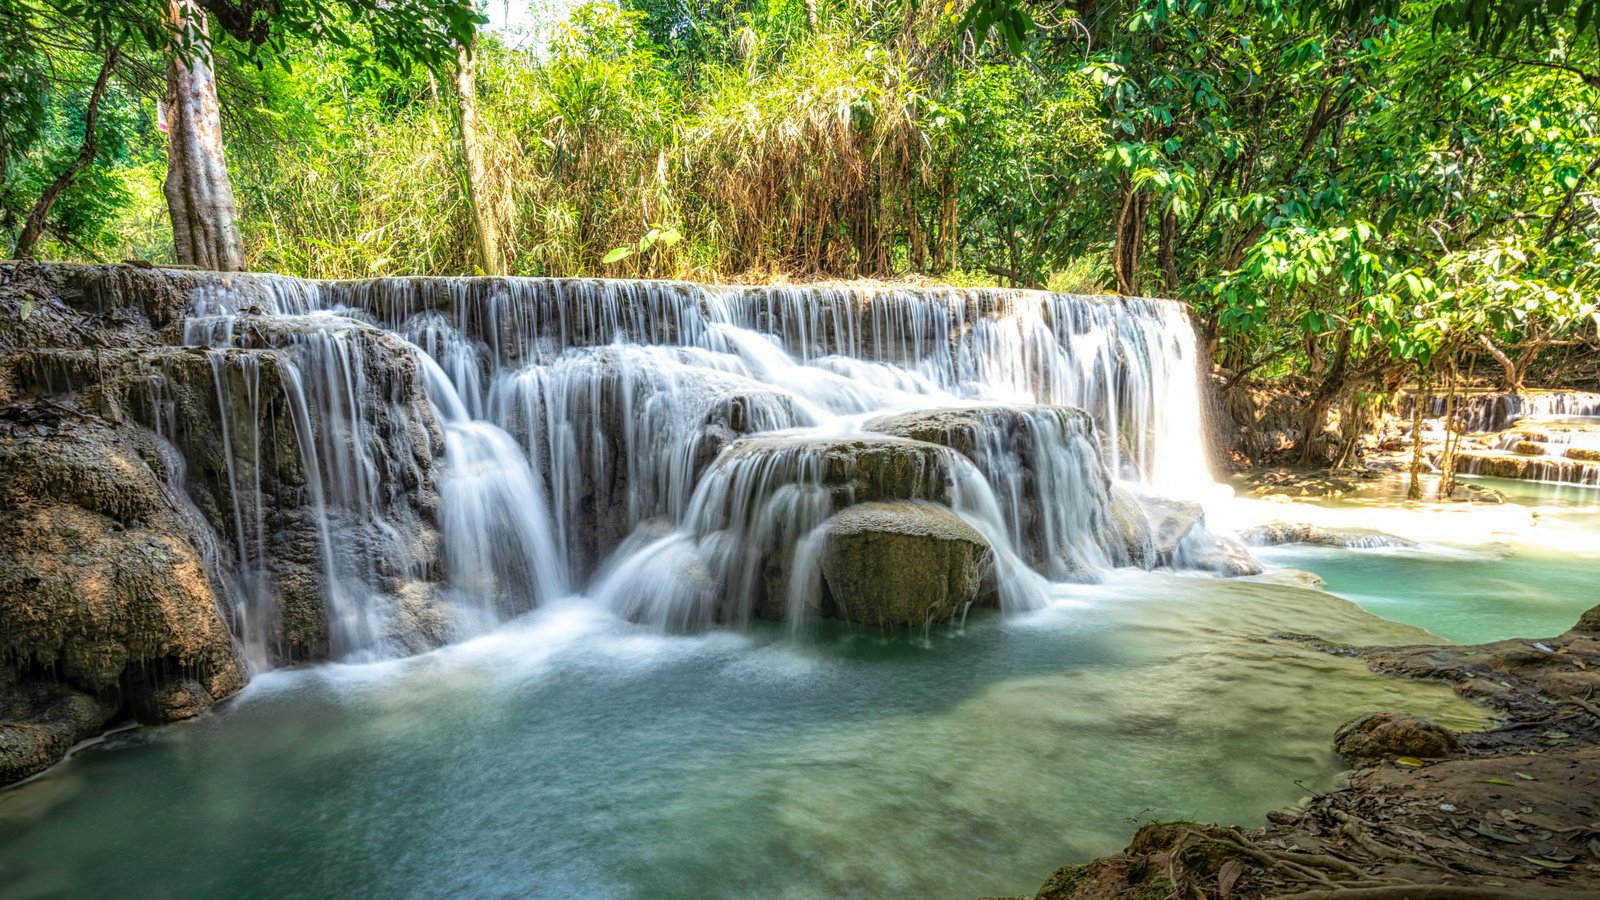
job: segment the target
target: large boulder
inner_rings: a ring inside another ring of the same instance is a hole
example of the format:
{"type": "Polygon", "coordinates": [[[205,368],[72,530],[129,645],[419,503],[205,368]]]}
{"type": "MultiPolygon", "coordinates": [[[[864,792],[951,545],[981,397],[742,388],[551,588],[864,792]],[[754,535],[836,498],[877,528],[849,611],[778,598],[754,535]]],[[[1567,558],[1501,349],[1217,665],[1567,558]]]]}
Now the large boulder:
{"type": "Polygon", "coordinates": [[[96,735],[119,710],[116,703],[64,685],[40,681],[23,681],[11,667],[0,665],[0,785],[11,784],[45,769],[61,759],[73,745],[96,735]]]}
{"type": "Polygon", "coordinates": [[[1419,716],[1389,712],[1375,712],[1359,716],[1345,723],[1334,734],[1335,751],[1346,760],[1357,761],[1397,757],[1438,758],[1447,756],[1460,747],[1455,734],[1446,728],[1419,716]]]}
{"type": "Polygon", "coordinates": [[[971,460],[993,490],[1015,549],[1029,565],[1053,579],[1094,580],[1096,570],[1139,562],[1143,539],[1123,533],[1137,526],[1135,519],[1117,519],[1113,484],[1092,418],[1081,409],[1055,405],[985,405],[909,412],[875,418],[864,424],[867,430],[947,446],[971,460]]]}
{"type": "MultiPolygon", "coordinates": [[[[1205,526],[1204,509],[1199,503],[1156,496],[1145,495],[1134,498],[1138,508],[1144,515],[1149,536],[1148,550],[1141,551],[1148,567],[1161,566],[1212,572],[1225,577],[1259,575],[1263,570],[1241,542],[1229,536],[1211,531],[1205,526]]],[[[1125,510],[1121,515],[1132,515],[1124,499],[1118,505],[1125,510]]],[[[1136,528],[1131,534],[1137,536],[1136,528]]]]}
{"type": "Polygon", "coordinates": [[[914,500],[948,504],[954,469],[963,463],[960,457],[949,449],[929,443],[886,437],[832,437],[760,435],[737,441],[712,464],[699,485],[685,529],[708,551],[710,568],[721,592],[719,618],[739,624],[752,617],[779,620],[787,617],[791,575],[795,570],[795,553],[802,542],[832,514],[860,502],[914,500]]]}
{"type": "Polygon", "coordinates": [[[929,504],[912,502],[872,503],[851,506],[828,519],[821,568],[826,591],[824,609],[852,622],[889,627],[914,626],[950,619],[978,598],[993,565],[993,551],[981,533],[949,510],[929,504]]]}
{"type": "Polygon", "coordinates": [[[1159,556],[1150,521],[1138,497],[1126,488],[1119,485],[1113,485],[1110,496],[1109,519],[1117,537],[1124,545],[1130,564],[1143,568],[1151,568],[1158,564],[1159,556]]]}
{"type": "Polygon", "coordinates": [[[760,435],[736,442],[717,462],[718,468],[731,475],[742,468],[755,491],[772,491],[789,484],[815,483],[829,494],[835,510],[860,502],[915,499],[946,502],[959,458],[945,447],[927,442],[889,437],[845,437],[827,438],[760,435]]]}

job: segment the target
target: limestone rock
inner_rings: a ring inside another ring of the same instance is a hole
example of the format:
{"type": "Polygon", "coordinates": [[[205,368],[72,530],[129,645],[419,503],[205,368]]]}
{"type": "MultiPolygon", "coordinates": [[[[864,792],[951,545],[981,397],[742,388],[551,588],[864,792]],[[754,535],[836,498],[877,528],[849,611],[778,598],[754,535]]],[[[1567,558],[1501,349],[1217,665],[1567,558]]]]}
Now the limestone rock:
{"type": "Polygon", "coordinates": [[[1404,756],[1424,758],[1443,758],[1459,748],[1458,742],[1453,732],[1427,719],[1413,715],[1387,712],[1375,712],[1359,716],[1342,725],[1335,733],[1334,744],[1337,754],[1349,760],[1365,760],[1404,756]]]}
{"type": "MultiPolygon", "coordinates": [[[[325,659],[331,648],[326,607],[328,569],[300,432],[308,422],[322,468],[351,474],[319,485],[341,571],[364,571],[366,591],[393,600],[413,571],[437,571],[435,462],[443,451],[443,435],[429,405],[421,400],[413,350],[395,336],[356,321],[330,316],[270,320],[243,315],[230,324],[247,348],[132,347],[90,351],[49,349],[0,356],[0,397],[75,410],[78,421],[98,421],[124,432],[139,424],[164,437],[148,457],[160,469],[164,452],[180,470],[175,487],[230,551],[243,543],[256,566],[250,585],[273,606],[269,616],[256,610],[255,625],[272,632],[267,648],[273,664],[325,659]],[[337,380],[349,388],[355,403],[326,392],[326,382],[337,380]],[[303,378],[303,370],[337,364],[326,380],[303,378]],[[358,497],[342,497],[365,482],[374,489],[358,497]]],[[[48,454],[32,460],[23,476],[32,491],[49,489],[81,506],[122,519],[138,515],[139,496],[130,496],[118,474],[95,465],[77,467],[48,454]],[[56,469],[64,464],[78,484],[67,484],[56,469]]]]}
{"type": "Polygon", "coordinates": [[[1235,539],[1199,528],[1192,533],[1174,559],[1181,567],[1216,573],[1224,577],[1241,577],[1261,574],[1263,569],[1260,563],[1251,556],[1245,546],[1235,539]]]}
{"type": "Polygon", "coordinates": [[[1600,606],[1595,606],[1584,613],[1573,627],[1573,631],[1588,633],[1600,633],[1600,606]]]}
{"type": "Polygon", "coordinates": [[[1151,535],[1155,552],[1159,557],[1170,558],[1181,543],[1198,527],[1203,528],[1204,508],[1198,503],[1151,496],[1140,496],[1138,501],[1151,525],[1151,535]]]}
{"type": "Polygon", "coordinates": [[[1151,568],[1158,563],[1158,552],[1150,523],[1138,498],[1130,491],[1119,485],[1113,485],[1110,492],[1109,518],[1111,526],[1126,548],[1130,564],[1144,568],[1151,568]]]}
{"type": "Polygon", "coordinates": [[[968,458],[1000,499],[1011,541],[1025,562],[1051,579],[1094,580],[1088,569],[1141,563],[1137,558],[1144,540],[1129,533],[1138,529],[1138,517],[1115,518],[1112,477],[1103,460],[1100,439],[1091,416],[1077,408],[1055,405],[986,405],[910,412],[870,419],[864,426],[867,430],[946,446],[968,458]]]}
{"type": "Polygon", "coordinates": [[[17,673],[7,666],[0,666],[0,785],[10,784],[42,771],[61,759],[73,745],[98,733],[117,711],[117,705],[62,684],[20,680],[17,673]]]}
{"type": "Polygon", "coordinates": [[[859,623],[883,626],[920,626],[927,622],[948,620],[977,598],[993,564],[993,552],[985,538],[953,512],[930,504],[898,502],[857,504],[833,516],[828,522],[821,567],[829,599],[840,617],[859,623]]]}
{"type": "Polygon", "coordinates": [[[1249,546],[1274,546],[1288,544],[1310,544],[1355,549],[1365,548],[1414,546],[1414,542],[1367,528],[1331,528],[1309,523],[1291,523],[1279,521],[1245,529],[1239,536],[1249,546]]]}
{"type": "Polygon", "coordinates": [[[8,684],[0,684],[0,727],[6,731],[6,777],[21,777],[55,761],[71,744],[95,732],[119,710],[150,724],[188,718],[243,686],[245,677],[219,602],[219,592],[194,541],[194,530],[151,463],[160,459],[151,440],[137,429],[114,429],[96,421],[67,423],[48,434],[0,443],[0,613],[0,669],[8,670],[8,684]]]}
{"type": "Polygon", "coordinates": [[[756,436],[735,443],[722,462],[735,465],[755,461],[764,472],[772,473],[777,483],[797,483],[811,475],[834,498],[834,510],[860,502],[913,499],[945,502],[952,471],[958,461],[946,447],[926,442],[888,437],[797,438],[782,436],[756,436]]]}

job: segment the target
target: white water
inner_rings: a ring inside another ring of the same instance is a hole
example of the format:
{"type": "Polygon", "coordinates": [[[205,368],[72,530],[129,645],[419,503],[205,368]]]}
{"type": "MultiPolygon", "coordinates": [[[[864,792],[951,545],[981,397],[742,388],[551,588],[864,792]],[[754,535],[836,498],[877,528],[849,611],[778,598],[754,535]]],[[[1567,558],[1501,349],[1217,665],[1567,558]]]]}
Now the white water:
{"type": "MultiPolygon", "coordinates": [[[[375,597],[430,577],[429,556],[400,538],[390,460],[421,452],[425,439],[373,427],[372,404],[418,402],[418,397],[375,397],[361,343],[374,326],[417,358],[417,381],[442,432],[443,454],[434,467],[440,549],[433,570],[452,612],[451,637],[477,635],[532,607],[576,591],[628,618],[674,632],[779,617],[797,634],[818,611],[820,526],[839,505],[858,499],[839,485],[876,477],[853,457],[862,441],[883,445],[872,420],[901,411],[978,408],[966,455],[944,448],[910,450],[922,468],[906,496],[950,507],[985,535],[997,553],[999,606],[1015,612],[1039,607],[1051,580],[1093,581],[1131,558],[1109,523],[1111,475],[1142,492],[1191,497],[1212,486],[1201,435],[1193,334],[1177,304],[1013,291],[723,288],[652,282],[432,279],[321,283],[267,276],[238,276],[199,289],[185,341],[212,348],[220,410],[247,404],[235,422],[258,422],[259,377],[241,399],[222,369],[255,364],[251,354],[220,350],[241,344],[241,320],[286,337],[273,339],[318,530],[333,653],[343,659],[384,653],[391,613],[375,597]],[[394,538],[349,548],[341,522],[394,538]],[[982,418],[1014,404],[1009,432],[982,418]],[[1082,408],[1083,418],[1034,403],[1082,408]]],[[[236,579],[243,586],[240,637],[259,667],[271,617],[270,579],[260,577],[265,549],[259,436],[224,432],[232,501],[236,579]]]]}

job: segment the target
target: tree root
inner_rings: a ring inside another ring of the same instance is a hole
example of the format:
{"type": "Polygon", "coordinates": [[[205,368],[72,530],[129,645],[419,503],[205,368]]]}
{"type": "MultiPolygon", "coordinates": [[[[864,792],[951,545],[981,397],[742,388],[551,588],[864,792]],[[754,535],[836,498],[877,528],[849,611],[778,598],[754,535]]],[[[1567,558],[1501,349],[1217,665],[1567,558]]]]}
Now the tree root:
{"type": "Polygon", "coordinates": [[[1368,887],[1336,887],[1332,889],[1321,889],[1279,896],[1278,900],[1536,900],[1557,895],[1549,891],[1507,890],[1483,887],[1447,885],[1387,885],[1368,887]]]}

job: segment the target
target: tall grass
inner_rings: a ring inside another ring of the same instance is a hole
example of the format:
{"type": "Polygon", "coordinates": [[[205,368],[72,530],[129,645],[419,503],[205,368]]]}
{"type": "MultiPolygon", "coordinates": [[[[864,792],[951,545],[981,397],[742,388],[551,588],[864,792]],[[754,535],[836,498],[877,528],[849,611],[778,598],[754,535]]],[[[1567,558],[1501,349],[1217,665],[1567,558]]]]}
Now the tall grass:
{"type": "MultiPolygon", "coordinates": [[[[883,29],[882,41],[864,38],[859,22],[817,32],[746,28],[733,37],[730,60],[701,64],[689,76],[650,41],[637,16],[607,4],[579,8],[542,58],[487,45],[478,72],[483,149],[493,184],[487,208],[501,228],[509,270],[526,275],[602,275],[756,280],[815,277],[880,277],[958,269],[958,146],[933,123],[947,71],[927,61],[941,50],[911,24],[883,29]],[[613,247],[632,246],[655,226],[671,226],[685,237],[608,265],[601,261],[613,247]]],[[[397,88],[354,94],[331,72],[295,74],[263,86],[259,109],[235,117],[250,139],[236,141],[235,163],[254,266],[323,277],[472,272],[471,221],[465,200],[450,91],[415,78],[397,88]]]]}

